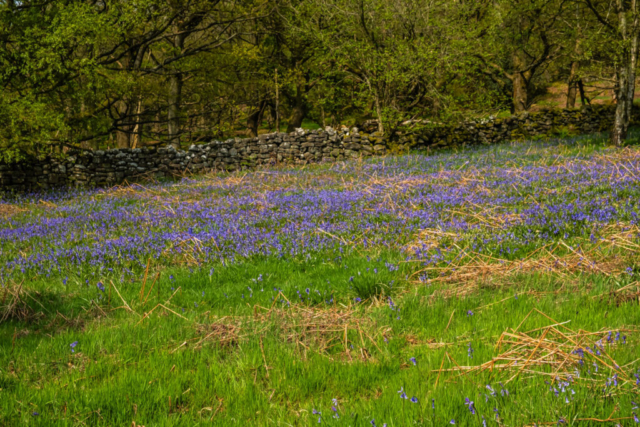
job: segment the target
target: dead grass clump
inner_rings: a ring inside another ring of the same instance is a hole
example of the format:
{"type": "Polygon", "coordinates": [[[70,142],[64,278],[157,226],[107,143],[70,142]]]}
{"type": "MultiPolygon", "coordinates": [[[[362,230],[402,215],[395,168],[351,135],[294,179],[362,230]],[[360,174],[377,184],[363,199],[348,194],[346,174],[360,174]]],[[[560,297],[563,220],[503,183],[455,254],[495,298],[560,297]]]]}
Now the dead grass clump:
{"type": "Polygon", "coordinates": [[[357,314],[355,308],[340,306],[335,306],[324,308],[297,306],[291,309],[273,309],[255,317],[260,324],[271,324],[279,339],[288,343],[295,345],[298,350],[304,353],[310,350],[328,356],[334,355],[350,361],[354,360],[354,356],[363,360],[369,360],[372,356],[372,349],[376,348],[380,352],[377,342],[392,330],[388,327],[378,327],[373,320],[357,314]]]}
{"type": "Polygon", "coordinates": [[[165,197],[169,195],[166,189],[156,187],[152,188],[136,183],[130,183],[126,181],[123,183],[101,191],[97,193],[94,197],[112,197],[117,199],[124,198],[142,199],[151,200],[160,197],[165,197]]]}
{"type": "Polygon", "coordinates": [[[204,342],[213,342],[223,347],[237,347],[240,341],[241,337],[240,333],[241,329],[239,324],[229,323],[224,323],[225,317],[219,321],[209,324],[199,324],[196,328],[201,337],[195,345],[195,348],[200,348],[204,342]]]}
{"type": "Polygon", "coordinates": [[[23,212],[27,209],[23,209],[13,205],[6,203],[0,203],[0,218],[7,218],[19,213],[23,212]]]}
{"type": "Polygon", "coordinates": [[[477,366],[465,366],[458,364],[447,352],[445,356],[455,365],[451,368],[438,370],[438,378],[442,372],[459,372],[458,377],[489,371],[498,380],[506,384],[522,374],[549,376],[552,384],[556,381],[587,381],[591,384],[605,382],[609,387],[614,380],[622,385],[634,384],[633,373],[627,371],[631,366],[618,364],[610,354],[610,350],[623,344],[626,338],[621,338],[620,334],[638,331],[634,329],[604,330],[593,332],[581,330],[573,330],[567,326],[569,321],[560,323],[534,308],[520,323],[515,329],[502,333],[496,344],[497,355],[490,360],[477,366]],[[521,333],[520,328],[532,314],[540,315],[554,323],[521,333]],[[582,367],[596,371],[600,373],[585,379],[579,375],[582,367]]]}
{"type": "Polygon", "coordinates": [[[593,298],[600,297],[601,300],[605,300],[612,304],[618,306],[629,303],[636,303],[640,304],[640,282],[634,280],[634,282],[616,290],[612,290],[607,293],[595,297],[593,298]]]}
{"type": "MultiPolygon", "coordinates": [[[[378,341],[384,338],[392,329],[388,327],[378,327],[373,320],[358,315],[354,309],[349,307],[332,307],[326,308],[293,306],[289,308],[274,308],[268,309],[256,306],[254,316],[223,317],[209,324],[200,324],[196,326],[198,337],[193,339],[195,349],[199,349],[206,343],[212,343],[229,348],[238,346],[244,340],[259,339],[263,347],[263,338],[268,337],[294,346],[302,354],[312,351],[333,359],[333,357],[351,361],[359,359],[364,361],[372,359],[373,347],[379,351],[378,341]]],[[[174,350],[187,345],[187,341],[174,350]]]]}
{"type": "Polygon", "coordinates": [[[11,287],[7,286],[1,291],[0,302],[0,323],[10,320],[12,320],[26,323],[35,321],[44,316],[42,312],[37,312],[26,302],[25,298],[32,298],[24,288],[20,285],[11,287]]]}
{"type": "MultiPolygon", "coordinates": [[[[618,275],[628,267],[630,260],[640,252],[640,245],[635,242],[640,234],[640,227],[621,224],[613,224],[600,230],[605,237],[596,244],[585,243],[577,249],[561,240],[533,250],[525,258],[518,260],[502,259],[476,252],[461,249],[463,255],[446,266],[437,266],[425,268],[413,273],[414,279],[426,275],[434,280],[442,283],[463,284],[461,288],[447,290],[453,296],[462,296],[474,290],[476,285],[492,277],[508,277],[515,274],[536,272],[556,274],[566,279],[578,273],[602,274],[608,276],[618,275]]],[[[420,235],[421,241],[432,247],[437,247],[441,238],[452,237],[450,233],[445,233],[432,230],[424,230],[420,235]]]]}
{"type": "Polygon", "coordinates": [[[405,340],[406,344],[410,346],[425,347],[432,349],[435,349],[445,347],[452,344],[443,342],[437,342],[435,339],[431,338],[422,339],[412,334],[404,334],[400,337],[405,340]]]}

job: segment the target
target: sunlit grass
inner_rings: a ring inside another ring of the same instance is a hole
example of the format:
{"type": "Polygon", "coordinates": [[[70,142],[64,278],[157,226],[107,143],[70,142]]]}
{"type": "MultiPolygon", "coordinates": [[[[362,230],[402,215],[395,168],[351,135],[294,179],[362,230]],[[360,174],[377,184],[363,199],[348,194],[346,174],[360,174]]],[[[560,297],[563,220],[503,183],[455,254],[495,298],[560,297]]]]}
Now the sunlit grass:
{"type": "Polygon", "coordinates": [[[517,144],[425,156],[415,155],[305,168],[197,177],[177,183],[148,184],[95,191],[39,195],[5,201],[1,227],[2,288],[0,292],[0,425],[261,425],[330,425],[343,426],[476,425],[598,425],[633,425],[638,399],[640,298],[637,223],[639,162],[636,150],[614,151],[597,138],[532,144],[517,144]],[[582,348],[585,359],[570,350],[582,348]],[[472,370],[484,364],[495,369],[472,370]]]}

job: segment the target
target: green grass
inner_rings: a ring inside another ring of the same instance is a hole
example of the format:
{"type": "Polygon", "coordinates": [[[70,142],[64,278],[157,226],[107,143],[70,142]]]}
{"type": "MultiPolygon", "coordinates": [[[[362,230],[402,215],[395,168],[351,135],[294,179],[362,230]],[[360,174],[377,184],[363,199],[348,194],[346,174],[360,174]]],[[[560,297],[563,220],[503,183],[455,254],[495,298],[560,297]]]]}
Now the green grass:
{"type": "MultiPolygon", "coordinates": [[[[410,285],[400,280],[398,296],[387,286],[392,274],[388,272],[376,281],[401,310],[391,310],[385,301],[343,307],[343,303],[359,294],[348,278],[369,268],[384,269],[384,261],[398,261],[400,254],[371,252],[372,262],[356,252],[336,261],[317,259],[283,262],[265,260],[208,271],[175,270],[162,275],[145,306],[140,301],[140,282],[120,285],[121,295],[138,315],[121,308],[124,304],[112,287],[98,308],[88,303],[98,292],[77,282],[65,285],[39,281],[30,285],[28,303],[40,302],[45,317],[36,323],[8,321],[1,325],[0,422],[4,425],[130,425],[132,421],[144,425],[306,425],[318,423],[312,409],[321,411],[324,425],[369,425],[371,418],[391,426],[420,425],[445,425],[454,418],[458,425],[480,425],[481,419],[468,411],[463,400],[469,397],[490,425],[496,425],[493,408],[498,408],[501,426],[573,419],[574,415],[604,417],[616,409],[626,417],[637,390],[594,400],[602,391],[577,382],[569,404],[549,390],[542,376],[524,375],[506,385],[510,396],[500,396],[499,376],[488,373],[463,377],[443,372],[436,387],[437,371],[444,359],[444,368],[454,367],[445,354],[462,365],[479,364],[496,355],[494,344],[501,333],[517,326],[534,307],[575,330],[593,331],[626,328],[640,320],[637,300],[617,302],[605,297],[610,291],[628,284],[628,280],[595,274],[583,274],[566,279],[554,274],[524,274],[488,279],[462,299],[442,296],[451,285],[410,285]],[[361,339],[357,330],[349,329],[350,357],[345,354],[342,342],[320,354],[309,339],[308,349],[282,337],[282,314],[300,310],[347,312],[360,322],[367,337],[361,339]],[[277,315],[252,322],[255,314],[261,314],[271,307],[274,286],[286,292],[298,288],[304,295],[308,286],[325,296],[289,308],[276,300],[277,315]],[[227,324],[232,318],[239,323],[236,341],[220,344],[208,339],[196,346],[213,324],[227,324]],[[179,289],[170,305],[181,316],[159,309],[141,322],[141,315],[172,295],[172,288],[179,289]],[[250,286],[254,295],[220,300],[207,295],[250,286]],[[485,385],[491,383],[498,394],[485,403],[485,385]],[[332,418],[331,399],[338,399],[339,420],[332,418]],[[401,399],[397,392],[401,387],[419,403],[401,399]],[[326,305],[329,293],[343,302],[326,305]],[[199,294],[198,308],[188,305],[199,294]],[[468,342],[473,346],[473,358],[468,358],[468,342]],[[70,352],[70,343],[78,341],[75,353],[70,352]],[[251,282],[262,273],[262,281],[251,282]],[[417,367],[409,361],[415,356],[417,367]]],[[[638,357],[637,334],[626,332],[628,344],[611,346],[611,356],[622,366],[638,357]]],[[[534,314],[520,328],[526,331],[554,323],[534,314]]],[[[394,274],[401,278],[406,272],[406,265],[394,274]]],[[[596,379],[603,380],[603,366],[596,379]]],[[[373,295],[367,289],[361,297],[373,295]]]]}
{"type": "MultiPolygon", "coordinates": [[[[230,262],[201,265],[186,265],[188,257],[150,258],[148,274],[140,270],[140,260],[132,260],[133,274],[122,280],[120,274],[87,264],[76,274],[52,273],[50,277],[25,275],[23,281],[6,282],[0,290],[0,426],[113,426],[126,425],[161,426],[234,425],[297,426],[322,425],[349,426],[408,426],[483,425],[495,426],[554,425],[634,425],[633,416],[640,389],[633,374],[638,372],[640,307],[638,235],[616,246],[609,237],[629,225],[624,218],[616,224],[600,224],[598,240],[591,241],[579,223],[545,247],[552,255],[541,250],[549,242],[534,239],[512,246],[520,252],[499,255],[497,249],[482,259],[466,252],[478,238],[489,238],[494,229],[469,229],[466,234],[438,240],[439,247],[453,249],[435,267],[425,267],[396,246],[350,244],[296,256],[254,256],[230,262]],[[536,340],[546,331],[549,346],[567,351],[560,331],[582,344],[604,339],[602,356],[586,355],[584,366],[542,366],[529,368],[508,381],[528,360],[526,350],[513,357],[514,369],[472,372],[462,376],[456,366],[478,366],[509,350],[509,336],[496,346],[504,332],[516,335],[516,330],[536,340]],[[500,269],[510,261],[528,256],[537,261],[560,259],[568,267],[500,269]],[[588,268],[574,256],[578,244],[584,256],[598,263],[599,268],[588,268]],[[455,275],[475,267],[485,271],[465,279],[455,275]],[[575,377],[563,392],[559,384],[570,376],[575,377]],[[401,388],[418,403],[399,397],[401,388]],[[475,414],[465,404],[465,397],[474,402],[475,414]],[[608,331],[622,338],[607,342],[608,331]],[[97,279],[105,285],[104,293],[95,287],[97,279]],[[430,280],[419,280],[426,270],[430,280]]],[[[469,158],[456,158],[456,152],[441,155],[450,170],[461,171],[470,162],[479,169],[499,153],[515,172],[530,164],[542,168],[570,158],[576,162],[610,151],[598,137],[589,143],[527,150],[525,155],[510,155],[518,146],[504,146],[499,151],[481,151],[469,158]]],[[[322,184],[330,166],[322,165],[296,178],[303,189],[322,184]]],[[[561,188],[530,187],[538,203],[546,203],[557,195],[546,190],[569,191],[564,184],[561,188]]],[[[137,195],[125,193],[113,204],[126,210],[147,203],[137,195]]],[[[99,193],[82,198],[89,216],[100,214],[99,193]]],[[[22,219],[46,218],[50,206],[35,203],[22,219]]],[[[615,187],[619,200],[636,197],[632,187],[615,187]]],[[[58,219],[79,214],[60,200],[58,219]]],[[[513,236],[525,235],[529,226],[512,225],[513,236]]],[[[477,213],[469,209],[456,216],[471,222],[477,213]]],[[[505,199],[519,194],[520,188],[504,189],[505,199]]],[[[223,197],[232,190],[224,186],[211,188],[223,197]]],[[[595,199],[601,196],[595,183],[588,194],[595,199]]],[[[380,159],[390,168],[403,159],[380,159]]],[[[189,181],[173,191],[188,193],[189,181]]],[[[11,242],[5,242],[4,251],[12,251],[11,242]]]]}

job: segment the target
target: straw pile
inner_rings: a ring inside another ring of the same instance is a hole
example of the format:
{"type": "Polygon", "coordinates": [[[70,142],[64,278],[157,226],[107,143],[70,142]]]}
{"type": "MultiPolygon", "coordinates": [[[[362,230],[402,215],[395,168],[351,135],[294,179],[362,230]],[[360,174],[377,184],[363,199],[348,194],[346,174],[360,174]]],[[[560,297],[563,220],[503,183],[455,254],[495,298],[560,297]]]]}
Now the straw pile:
{"type": "Polygon", "coordinates": [[[638,331],[634,329],[620,329],[613,331],[606,330],[594,332],[572,329],[567,326],[568,322],[559,323],[537,309],[532,309],[514,330],[502,332],[495,347],[498,354],[490,360],[477,366],[463,366],[456,363],[448,353],[444,355],[456,366],[438,370],[438,379],[442,372],[459,372],[459,376],[467,376],[473,373],[490,372],[492,376],[506,384],[522,374],[549,376],[551,384],[557,381],[573,381],[582,380],[589,381],[592,386],[602,387],[601,381],[610,386],[615,382],[619,387],[636,382],[630,365],[620,366],[612,356],[613,350],[618,346],[625,345],[627,333],[638,331]],[[532,314],[542,315],[553,324],[524,332],[519,331],[521,327],[532,314]],[[580,378],[580,371],[589,370],[598,375],[587,378],[580,378]],[[602,375],[607,371],[611,376],[602,375]]]}
{"type": "Polygon", "coordinates": [[[379,350],[378,342],[391,332],[391,328],[384,326],[378,328],[372,320],[356,314],[355,310],[349,307],[338,307],[320,308],[295,306],[285,309],[268,309],[256,306],[254,316],[228,316],[218,319],[211,323],[197,325],[198,337],[194,340],[196,349],[201,348],[206,343],[213,343],[222,347],[237,346],[240,342],[259,337],[261,344],[263,337],[274,338],[293,345],[299,353],[306,357],[307,351],[312,351],[332,359],[336,357],[351,361],[358,359],[365,361],[372,359],[372,348],[379,350]]]}

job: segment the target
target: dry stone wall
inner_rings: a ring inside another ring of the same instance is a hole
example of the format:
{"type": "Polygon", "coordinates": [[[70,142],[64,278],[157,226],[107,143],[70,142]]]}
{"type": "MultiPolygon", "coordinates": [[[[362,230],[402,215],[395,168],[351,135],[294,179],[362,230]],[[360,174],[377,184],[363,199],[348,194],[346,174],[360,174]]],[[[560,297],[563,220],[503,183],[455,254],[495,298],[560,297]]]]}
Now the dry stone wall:
{"type": "MultiPolygon", "coordinates": [[[[453,125],[425,125],[421,129],[401,131],[391,144],[400,149],[431,149],[470,145],[499,143],[505,141],[531,139],[541,136],[559,136],[567,134],[589,134],[607,131],[612,127],[615,109],[613,105],[594,105],[579,109],[551,109],[533,113],[525,113],[504,118],[491,118],[479,120],[472,120],[453,125]]],[[[640,124],[640,109],[634,108],[632,120],[632,124],[640,124]]]]}
{"type": "MultiPolygon", "coordinates": [[[[524,139],[561,132],[592,133],[610,129],[613,117],[613,107],[598,106],[580,110],[552,110],[500,119],[491,118],[479,121],[469,121],[456,125],[433,125],[398,133],[391,141],[381,134],[360,132],[355,128],[349,131],[320,130],[260,135],[255,138],[214,141],[201,145],[193,145],[186,151],[166,148],[112,149],[69,153],[64,159],[47,158],[26,160],[19,163],[0,164],[0,192],[17,192],[45,190],[54,187],[85,186],[109,186],[146,177],[174,177],[213,171],[230,171],[282,164],[305,164],[315,162],[330,162],[359,157],[386,154],[390,151],[439,148],[476,144],[492,144],[507,140],[524,139]]],[[[638,111],[633,115],[638,123],[638,111]]]]}
{"type": "Polygon", "coordinates": [[[320,131],[299,131],[288,134],[281,133],[261,135],[255,138],[227,140],[223,142],[215,141],[200,145],[193,145],[186,151],[169,148],[156,148],[120,149],[88,151],[72,153],[63,159],[50,158],[29,160],[18,163],[0,165],[0,191],[9,192],[33,191],[66,186],[109,186],[146,177],[174,177],[213,171],[229,171],[281,164],[305,164],[313,162],[329,162],[362,156],[383,155],[387,152],[382,136],[362,135],[357,132],[337,132],[331,129],[320,131]]]}

